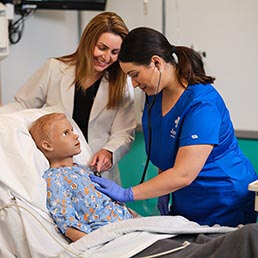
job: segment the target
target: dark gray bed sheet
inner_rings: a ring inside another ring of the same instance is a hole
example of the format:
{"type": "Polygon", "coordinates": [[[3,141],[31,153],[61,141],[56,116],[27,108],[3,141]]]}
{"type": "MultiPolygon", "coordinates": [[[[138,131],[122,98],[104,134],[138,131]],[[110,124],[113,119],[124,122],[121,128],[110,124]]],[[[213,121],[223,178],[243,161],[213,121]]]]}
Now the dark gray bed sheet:
{"type": "Polygon", "coordinates": [[[183,249],[167,255],[159,256],[163,258],[167,257],[174,258],[239,258],[258,258],[258,223],[254,224],[248,224],[237,230],[236,231],[224,234],[200,234],[182,235],[178,236],[168,239],[160,240],[144,250],[133,257],[138,258],[159,253],[175,248],[180,247],[184,241],[188,241],[192,244],[183,249]]]}

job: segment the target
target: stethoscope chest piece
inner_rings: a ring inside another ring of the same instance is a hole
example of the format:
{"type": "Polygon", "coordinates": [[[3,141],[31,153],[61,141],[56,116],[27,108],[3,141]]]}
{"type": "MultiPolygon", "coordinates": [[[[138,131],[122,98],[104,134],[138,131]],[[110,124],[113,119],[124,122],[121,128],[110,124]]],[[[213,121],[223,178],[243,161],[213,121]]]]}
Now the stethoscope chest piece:
{"type": "Polygon", "coordinates": [[[101,177],[101,173],[97,171],[95,171],[94,174],[96,176],[101,177]]]}

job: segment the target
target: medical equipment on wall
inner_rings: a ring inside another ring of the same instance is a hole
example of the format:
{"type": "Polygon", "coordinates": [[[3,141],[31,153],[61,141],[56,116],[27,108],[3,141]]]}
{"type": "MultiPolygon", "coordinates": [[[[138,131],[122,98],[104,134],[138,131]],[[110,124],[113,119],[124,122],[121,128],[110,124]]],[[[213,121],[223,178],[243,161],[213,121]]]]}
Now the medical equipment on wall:
{"type": "MultiPolygon", "coordinates": [[[[8,20],[14,19],[13,18],[13,5],[8,3],[4,5],[4,4],[0,2],[0,61],[9,55],[9,49],[8,30],[8,20]]],[[[1,104],[1,69],[0,71],[0,106],[1,104]]]]}
{"type": "Polygon", "coordinates": [[[7,23],[8,28],[9,40],[11,44],[15,44],[19,42],[22,36],[24,29],[25,23],[25,19],[34,14],[37,9],[60,10],[94,10],[101,11],[105,10],[106,6],[106,0],[61,0],[63,1],[57,0],[18,0],[20,1],[14,0],[3,0],[1,1],[5,6],[9,5],[13,6],[14,11],[17,16],[19,16],[18,20],[12,21],[10,19],[9,24],[7,23]]]}
{"type": "Polygon", "coordinates": [[[8,30],[8,22],[6,10],[6,6],[4,4],[0,3],[0,60],[4,58],[8,55],[9,51],[8,30]]]}
{"type": "Polygon", "coordinates": [[[17,7],[21,9],[29,8],[33,6],[33,8],[38,9],[54,9],[59,10],[63,9],[70,10],[87,10],[104,11],[106,7],[106,4],[107,0],[21,0],[19,4],[17,4],[17,7]]]}
{"type": "Polygon", "coordinates": [[[146,102],[147,112],[147,116],[148,138],[148,143],[147,148],[148,146],[147,153],[147,157],[144,168],[140,184],[144,182],[144,181],[149,163],[151,151],[151,138],[152,134],[151,121],[151,111],[154,104],[156,100],[156,96],[157,96],[160,84],[162,74],[160,70],[157,66],[157,64],[155,64],[155,68],[158,69],[159,73],[159,77],[157,85],[155,94],[153,97],[151,102],[149,104],[147,93],[146,96],[146,102]]]}

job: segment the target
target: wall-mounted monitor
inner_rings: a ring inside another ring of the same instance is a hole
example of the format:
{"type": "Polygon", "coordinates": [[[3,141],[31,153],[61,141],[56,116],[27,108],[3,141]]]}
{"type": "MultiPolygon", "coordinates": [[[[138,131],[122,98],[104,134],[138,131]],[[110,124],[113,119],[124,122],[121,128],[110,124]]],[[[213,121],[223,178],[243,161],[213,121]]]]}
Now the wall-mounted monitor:
{"type": "Polygon", "coordinates": [[[21,0],[20,4],[18,5],[23,9],[30,8],[30,7],[34,9],[57,9],[78,10],[105,10],[107,0],[21,0]]]}

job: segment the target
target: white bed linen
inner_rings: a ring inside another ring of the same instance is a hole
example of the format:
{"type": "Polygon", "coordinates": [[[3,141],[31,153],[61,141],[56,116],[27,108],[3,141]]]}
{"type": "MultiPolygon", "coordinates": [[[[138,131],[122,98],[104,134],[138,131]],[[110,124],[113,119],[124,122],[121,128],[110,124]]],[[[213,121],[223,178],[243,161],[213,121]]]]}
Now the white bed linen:
{"type": "Polygon", "coordinates": [[[237,228],[214,226],[216,227],[202,226],[194,222],[192,222],[181,216],[154,216],[150,217],[145,217],[112,223],[93,232],[70,245],[82,252],[81,257],[90,257],[94,258],[101,257],[130,257],[149,246],[158,240],[175,236],[179,234],[206,233],[223,233],[235,231],[237,228]]]}
{"type": "Polygon", "coordinates": [[[24,201],[16,200],[17,204],[25,208],[19,208],[19,216],[15,207],[5,210],[4,220],[0,224],[7,226],[8,231],[13,234],[8,236],[7,240],[13,244],[6,246],[0,241],[0,250],[7,249],[13,257],[22,257],[45,258],[54,257],[58,258],[77,257],[75,256],[96,258],[101,257],[109,258],[118,257],[130,257],[146,248],[158,240],[175,236],[179,234],[200,233],[224,233],[236,230],[236,228],[224,227],[217,227],[201,226],[180,216],[165,216],[145,217],[112,223],[101,228],[85,236],[76,242],[69,244],[67,240],[59,233],[55,229],[54,223],[51,219],[41,215],[38,211],[38,208],[33,207],[24,201]],[[15,217],[20,218],[13,223],[15,217]]]}

